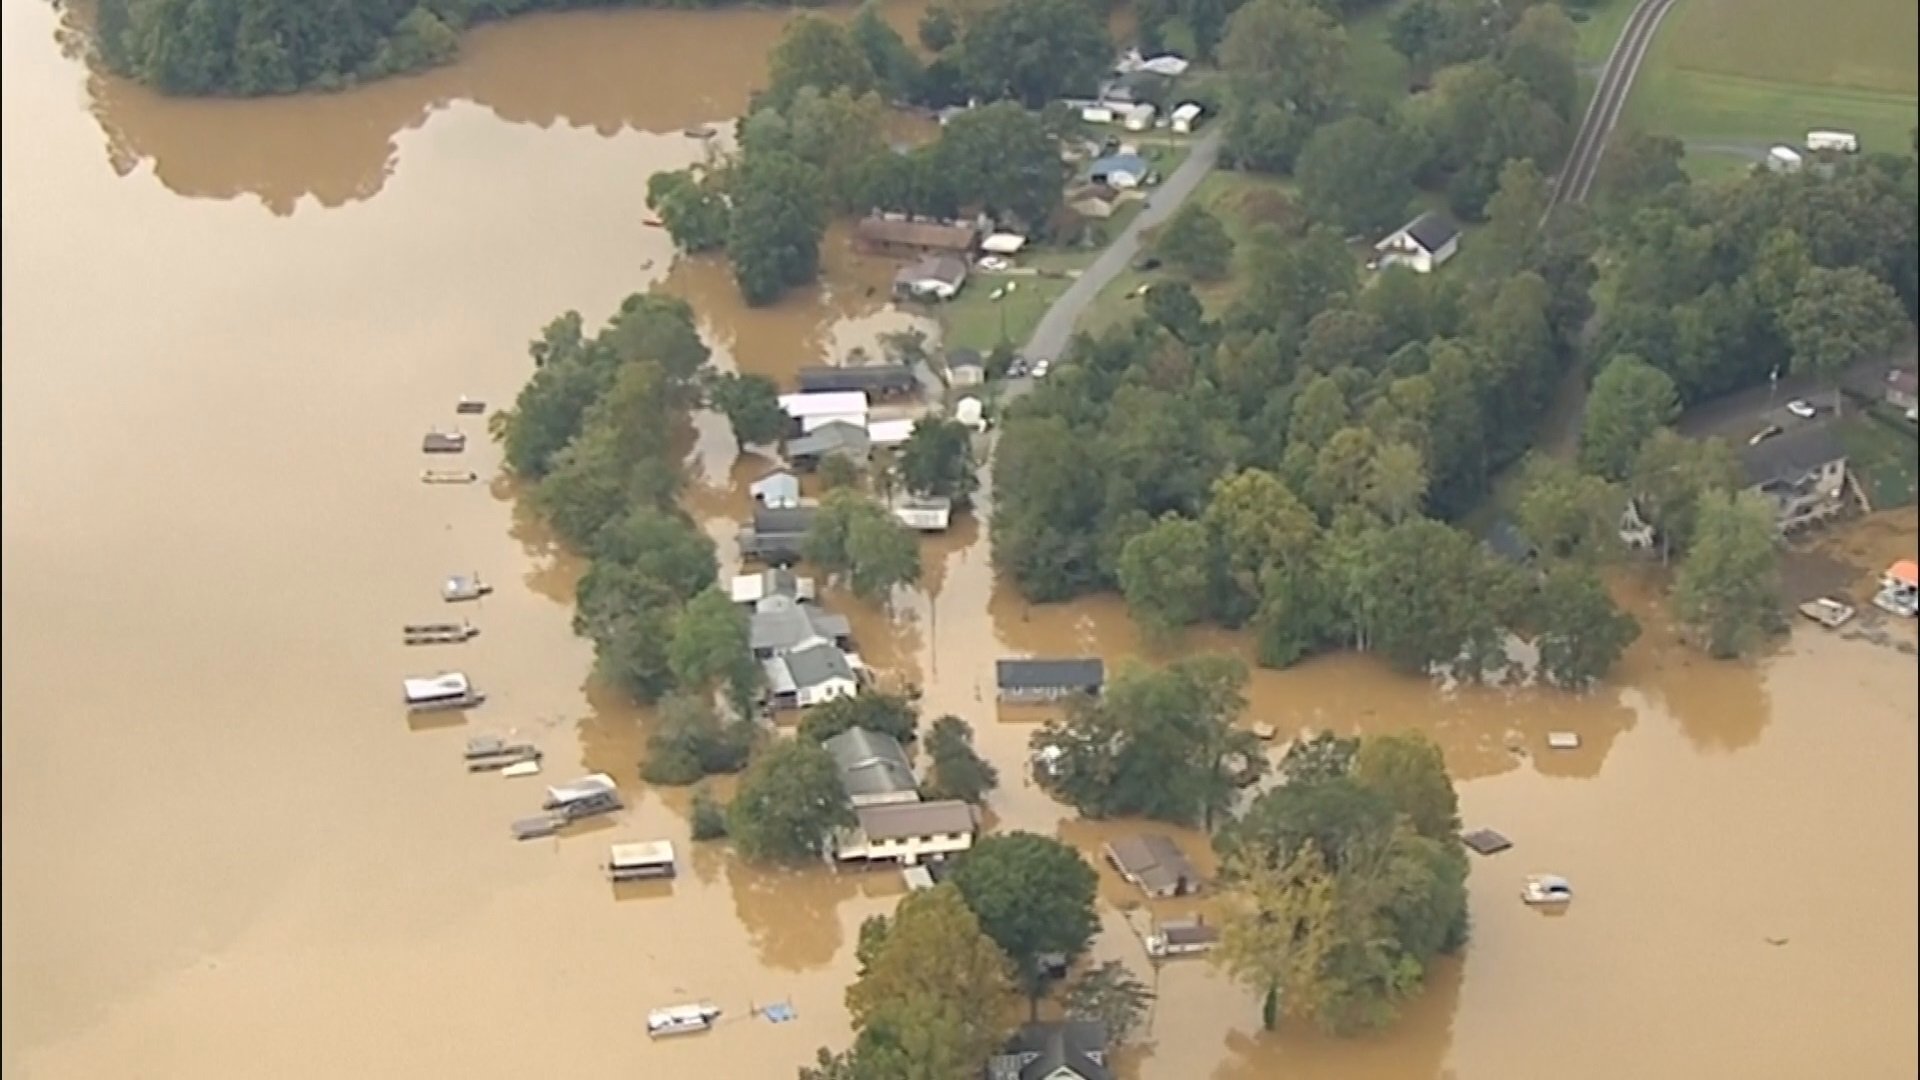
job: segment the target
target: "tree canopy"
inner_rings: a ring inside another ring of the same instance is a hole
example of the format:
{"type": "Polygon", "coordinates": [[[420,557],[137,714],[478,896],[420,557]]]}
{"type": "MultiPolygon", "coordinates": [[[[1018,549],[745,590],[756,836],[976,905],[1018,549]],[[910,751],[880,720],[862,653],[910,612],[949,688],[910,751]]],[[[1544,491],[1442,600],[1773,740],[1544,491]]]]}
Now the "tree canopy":
{"type": "Polygon", "coordinates": [[[982,837],[959,861],[951,880],[979,919],[980,927],[1012,961],[1018,981],[1031,999],[1037,999],[1041,989],[1041,956],[1060,953],[1070,961],[1085,951],[1099,925],[1094,906],[1097,878],[1094,870],[1076,850],[1051,838],[1018,831],[982,837]]]}
{"type": "Polygon", "coordinates": [[[832,757],[817,744],[804,739],[777,740],[751,762],[728,809],[728,831],[740,853],[750,859],[769,861],[801,861],[818,855],[824,842],[835,828],[850,826],[854,819],[832,757]]]}
{"type": "Polygon", "coordinates": [[[883,508],[855,490],[843,489],[830,492],[823,502],[804,541],[806,558],[828,572],[844,576],[854,594],[865,600],[884,599],[896,585],[917,583],[921,570],[918,539],[883,508]]]}
{"type": "Polygon", "coordinates": [[[1750,651],[1781,625],[1778,596],[1779,572],[1773,547],[1773,515],[1771,507],[1759,495],[1743,492],[1737,495],[1707,494],[1700,502],[1696,529],[1689,552],[1676,577],[1673,599],[1675,613],[1700,647],[1716,658],[1734,657],[1750,651]]]}

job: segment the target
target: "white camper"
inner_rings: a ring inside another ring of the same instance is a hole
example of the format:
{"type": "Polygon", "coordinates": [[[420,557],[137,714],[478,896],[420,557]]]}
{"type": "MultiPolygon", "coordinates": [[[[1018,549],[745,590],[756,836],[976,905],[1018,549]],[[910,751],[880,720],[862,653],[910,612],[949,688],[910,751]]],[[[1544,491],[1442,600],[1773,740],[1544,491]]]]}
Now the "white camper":
{"type": "Polygon", "coordinates": [[[1774,145],[1769,149],[1766,161],[1768,169],[1778,172],[1791,172],[1799,170],[1803,163],[1802,154],[1787,145],[1774,145]]]}
{"type": "Polygon", "coordinates": [[[1191,133],[1203,111],[1200,104],[1189,102],[1178,106],[1170,114],[1171,130],[1182,135],[1191,133]]]}
{"type": "Polygon", "coordinates": [[[1859,151],[1859,140],[1857,135],[1850,132],[1827,130],[1812,130],[1806,134],[1806,147],[1817,152],[1834,151],[1851,154],[1859,151]]]}
{"type": "Polygon", "coordinates": [[[1131,106],[1125,113],[1123,125],[1128,131],[1146,131],[1153,127],[1157,111],[1156,107],[1150,103],[1141,103],[1131,106]]]}

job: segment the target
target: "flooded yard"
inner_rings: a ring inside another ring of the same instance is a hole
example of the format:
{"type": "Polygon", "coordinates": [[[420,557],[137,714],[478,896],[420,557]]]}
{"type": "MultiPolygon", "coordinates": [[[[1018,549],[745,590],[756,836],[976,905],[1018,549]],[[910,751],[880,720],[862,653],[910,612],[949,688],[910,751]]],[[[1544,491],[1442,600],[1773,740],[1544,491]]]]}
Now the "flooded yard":
{"type": "MultiPolygon", "coordinates": [[[[531,370],[524,344],[569,307],[598,323],[626,293],[656,285],[693,303],[718,364],[782,378],[920,322],[884,303],[890,270],[830,238],[828,284],[767,310],[745,311],[723,265],[676,259],[640,206],[647,176],[698,158],[682,128],[738,113],[786,16],[773,11],[599,13],[516,21],[469,35],[459,65],[343,95],[247,103],[173,103],[90,73],[56,41],[58,11],[37,0],[4,0],[4,748],[4,931],[0,1073],[9,1078],[347,1076],[787,1077],[821,1045],[844,1046],[858,925],[905,893],[897,874],[757,869],[687,835],[688,794],[637,781],[648,716],[590,683],[591,647],[569,630],[576,565],[519,506],[477,419],[453,414],[461,393],[506,404],[531,370]],[[630,810],[552,839],[514,844],[507,823],[535,811],[543,785],[595,770],[619,780],[630,810]],[[463,725],[410,731],[397,699],[400,678],[458,666],[491,696],[463,725]],[[407,649],[395,624],[445,616],[438,581],[475,570],[498,585],[469,614],[485,633],[463,647],[407,649]],[[608,843],[657,837],[683,852],[678,879],[611,888],[600,871],[608,843]],[[460,746],[470,734],[516,734],[547,752],[539,779],[465,773],[460,746]],[[479,486],[422,486],[419,438],[431,427],[466,429],[479,486]],[[704,997],[727,1011],[711,1035],[650,1043],[646,1010],[704,997]],[[798,1019],[774,1025],[753,1010],[784,1001],[798,1019]]],[[[1200,959],[1149,967],[1139,938],[1153,918],[1208,910],[1211,897],[1148,902],[1101,862],[1104,929],[1094,954],[1130,962],[1160,991],[1144,1045],[1122,1059],[1135,1080],[1702,1077],[1912,1076],[1920,1069],[1916,669],[1911,656],[1805,627],[1766,661],[1716,665],[1678,647],[1646,588],[1630,598],[1647,629],[1611,682],[1592,694],[1436,687],[1349,655],[1253,676],[1247,718],[1280,732],[1426,730],[1446,749],[1468,827],[1496,827],[1517,846],[1472,864],[1473,943],[1385,1035],[1356,1041],[1257,1030],[1257,1002],[1200,959]],[[1581,898],[1559,918],[1520,905],[1519,881],[1537,870],[1567,875],[1581,898]],[[1577,731],[1580,749],[1548,751],[1549,731],[1577,731]]],[[[1058,834],[1090,855],[1135,823],[1080,822],[1022,777],[1027,740],[1047,711],[995,706],[993,660],[1027,654],[1153,661],[1117,598],[1033,608],[992,577],[987,524],[966,519],[925,545],[925,586],[882,610],[834,592],[862,655],[891,681],[922,688],[924,716],[962,715],[1003,776],[990,808],[996,826],[1058,834]]],[[[726,426],[703,417],[693,438],[691,507],[721,545],[724,575],[758,459],[737,460],[726,426]]],[[[1910,512],[1828,552],[1860,589],[1915,532],[1910,512]]],[[[1208,631],[1181,647],[1246,652],[1245,642],[1208,631]]],[[[1203,864],[1204,838],[1158,825],[1203,864]]]]}

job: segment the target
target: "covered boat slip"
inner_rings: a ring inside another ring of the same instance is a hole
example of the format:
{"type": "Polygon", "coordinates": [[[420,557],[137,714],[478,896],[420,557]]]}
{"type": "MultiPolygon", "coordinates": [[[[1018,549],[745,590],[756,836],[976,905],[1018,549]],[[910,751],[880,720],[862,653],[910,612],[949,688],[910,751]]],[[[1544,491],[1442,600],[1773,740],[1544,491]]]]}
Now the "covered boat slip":
{"type": "Polygon", "coordinates": [[[403,643],[410,646],[463,643],[477,636],[480,630],[469,623],[463,622],[436,622],[407,624],[403,626],[403,643]]]}
{"type": "Polygon", "coordinates": [[[543,809],[550,812],[565,822],[569,822],[622,809],[623,805],[614,782],[608,775],[596,773],[564,784],[548,787],[543,809]]]}
{"type": "Polygon", "coordinates": [[[443,600],[450,603],[476,600],[491,593],[493,588],[476,573],[471,575],[450,575],[442,582],[441,591],[443,600]]]}
{"type": "Polygon", "coordinates": [[[457,672],[448,672],[436,676],[404,679],[403,683],[404,699],[409,709],[417,712],[466,708],[477,705],[485,700],[485,695],[474,689],[465,674],[457,672]]]}
{"type": "Polygon", "coordinates": [[[491,736],[479,736],[468,739],[464,757],[469,772],[500,770],[525,762],[539,762],[543,756],[542,751],[533,745],[525,743],[510,743],[500,738],[491,736]]]}
{"type": "Polygon", "coordinates": [[[606,869],[611,881],[620,882],[656,878],[670,878],[676,876],[675,851],[671,841],[652,841],[611,844],[606,869]]]}

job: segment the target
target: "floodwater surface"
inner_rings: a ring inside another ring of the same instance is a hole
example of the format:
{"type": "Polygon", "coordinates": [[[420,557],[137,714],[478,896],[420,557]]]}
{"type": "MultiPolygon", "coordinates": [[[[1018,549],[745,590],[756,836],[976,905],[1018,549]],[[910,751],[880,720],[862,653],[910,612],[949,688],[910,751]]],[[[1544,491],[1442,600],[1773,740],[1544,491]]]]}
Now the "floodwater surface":
{"type": "MultiPolygon", "coordinates": [[[[656,284],[693,302],[720,364],[780,376],[924,323],[883,303],[888,267],[851,256],[835,234],[826,284],[765,311],[742,311],[722,265],[682,260],[642,221],[645,178],[702,153],[680,129],[737,115],[786,16],[776,12],[623,12],[532,18],[468,35],[459,65],[345,94],[248,103],[164,102],[62,55],[54,9],[38,0],[4,0],[4,839],[3,1072],[6,1077],[789,1076],[816,1048],[850,1038],[841,999],[860,922],[898,902],[898,876],[757,870],[687,838],[685,792],[649,790],[635,778],[647,717],[589,683],[590,647],[569,633],[572,561],[518,508],[476,420],[452,413],[460,393],[506,403],[530,371],[524,343],[569,307],[597,323],[626,293],[656,284]],[[542,783],[597,769],[621,781],[630,811],[559,839],[515,845],[506,824],[536,808],[542,783]],[[493,696],[462,725],[411,730],[395,699],[400,677],[458,666],[493,696]],[[475,569],[500,587],[470,612],[485,633],[462,648],[405,649],[394,625],[444,615],[437,579],[475,569]],[[610,890],[597,869],[609,841],[655,837],[682,846],[678,880],[610,890]],[[541,780],[463,772],[463,736],[512,731],[547,750],[541,780]],[[418,438],[434,425],[477,436],[465,459],[490,481],[465,488],[420,485],[418,438]],[[650,1044],[646,1009],[704,997],[728,1010],[713,1034],[650,1044]],[[783,1000],[799,1018],[776,1026],[752,1009],[783,1000]]],[[[1137,938],[1155,917],[1208,907],[1209,898],[1145,905],[1104,868],[1101,955],[1132,962],[1161,992],[1145,1043],[1123,1062],[1139,1079],[1912,1076],[1916,1073],[1916,681],[1913,660],[1882,646],[1802,631],[1773,659],[1720,666],[1677,648],[1645,589],[1625,585],[1648,630],[1610,684],[1585,697],[1521,690],[1444,690],[1347,656],[1254,676],[1247,719],[1293,730],[1428,730],[1448,752],[1468,824],[1505,831],[1517,847],[1473,866],[1474,941],[1384,1035],[1357,1041],[1258,1031],[1256,1000],[1200,960],[1148,968],[1137,938]],[[1566,874],[1580,898],[1558,919],[1522,908],[1518,881],[1532,870],[1566,874]],[[1554,730],[1580,732],[1581,750],[1546,751],[1554,730]]],[[[1143,656],[1141,641],[1116,600],[1037,608],[993,583],[986,526],[968,520],[928,544],[926,585],[883,609],[830,595],[885,678],[924,689],[926,711],[967,717],[1006,782],[990,807],[998,825],[1060,834],[1092,855],[1129,823],[1079,823],[1020,776],[1036,716],[994,708],[991,662],[1008,654],[1143,656]]],[[[726,549],[759,459],[737,460],[723,425],[697,421],[689,504],[726,549]]],[[[1230,636],[1196,633],[1184,648],[1245,649],[1230,636]]],[[[1911,514],[1884,526],[1912,551],[1911,514]]]]}

